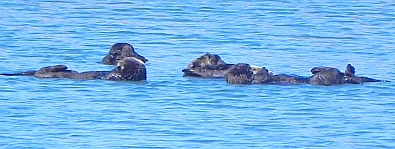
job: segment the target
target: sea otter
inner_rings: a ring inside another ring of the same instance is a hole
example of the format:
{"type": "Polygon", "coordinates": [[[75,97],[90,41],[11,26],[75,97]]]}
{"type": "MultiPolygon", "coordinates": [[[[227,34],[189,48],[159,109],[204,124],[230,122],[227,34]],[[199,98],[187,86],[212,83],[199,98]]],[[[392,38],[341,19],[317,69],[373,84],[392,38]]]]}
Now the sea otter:
{"type": "Polygon", "coordinates": [[[287,75],[283,74],[275,75],[267,70],[264,66],[259,71],[254,73],[254,69],[249,64],[243,63],[238,63],[240,64],[235,64],[233,68],[226,74],[226,81],[231,84],[296,84],[305,83],[307,79],[304,77],[287,75]]]}
{"type": "Polygon", "coordinates": [[[298,76],[294,76],[282,74],[278,75],[274,75],[268,72],[268,71],[264,66],[260,71],[255,74],[252,73],[252,68],[247,64],[242,63],[240,64],[236,64],[234,68],[232,68],[226,76],[227,82],[233,84],[298,84],[305,83],[319,85],[324,85],[347,84],[361,84],[365,82],[381,82],[383,81],[365,77],[360,77],[355,75],[355,68],[350,64],[347,65],[345,73],[339,71],[338,69],[330,67],[315,67],[310,71],[314,74],[309,77],[298,76]]]}
{"type": "Polygon", "coordinates": [[[134,57],[126,57],[118,62],[117,67],[110,71],[95,71],[79,72],[72,70],[68,70],[68,67],[64,65],[59,65],[44,67],[36,71],[29,71],[20,73],[8,74],[0,74],[0,75],[11,76],[33,76],[41,78],[58,78],[81,79],[98,79],[118,81],[124,80],[127,81],[138,81],[147,79],[146,74],[146,67],[142,61],[134,57]]]}
{"type": "Polygon", "coordinates": [[[112,45],[108,54],[102,59],[102,63],[104,64],[111,65],[115,65],[117,64],[119,60],[123,59],[125,57],[134,57],[144,62],[144,63],[148,61],[146,58],[140,55],[134,50],[133,46],[127,43],[117,43],[113,45],[112,45]]]}
{"type": "MultiPolygon", "coordinates": [[[[225,78],[226,74],[234,67],[234,64],[229,64],[225,62],[221,59],[219,55],[212,54],[208,53],[205,54],[195,59],[187,65],[187,68],[182,70],[185,76],[199,77],[206,78],[225,78]]],[[[253,69],[253,73],[255,73],[259,71],[259,67],[258,67],[251,65],[249,66],[253,69]]]]}
{"type": "Polygon", "coordinates": [[[316,67],[311,70],[312,74],[314,75],[309,78],[308,83],[313,84],[325,85],[342,84],[362,84],[365,82],[383,82],[385,81],[370,78],[368,77],[364,77],[356,76],[355,73],[355,67],[350,64],[348,64],[344,73],[339,71],[338,69],[329,67],[316,67]]]}

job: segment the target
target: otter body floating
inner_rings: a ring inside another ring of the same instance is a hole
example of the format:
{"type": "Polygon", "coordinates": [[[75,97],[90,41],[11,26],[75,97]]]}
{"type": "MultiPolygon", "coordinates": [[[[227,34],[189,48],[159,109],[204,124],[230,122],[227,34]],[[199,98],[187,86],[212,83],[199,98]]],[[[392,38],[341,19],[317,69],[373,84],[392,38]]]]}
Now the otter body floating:
{"type": "Polygon", "coordinates": [[[0,75],[9,76],[34,76],[40,78],[57,78],[80,79],[86,79],[90,80],[93,79],[97,79],[117,81],[139,81],[147,79],[146,74],[146,67],[142,61],[134,57],[126,57],[118,61],[117,67],[110,71],[96,71],[78,72],[73,70],[69,70],[67,66],[63,65],[59,65],[44,67],[36,71],[35,70],[18,73],[10,74],[9,73],[1,74],[0,75]]]}
{"type": "Polygon", "coordinates": [[[230,70],[226,77],[227,82],[231,84],[300,84],[305,83],[319,85],[325,85],[348,84],[362,84],[365,82],[385,82],[383,81],[370,78],[366,77],[360,77],[355,75],[355,68],[350,64],[347,65],[345,73],[339,71],[338,69],[330,67],[316,67],[311,70],[313,75],[309,77],[297,76],[293,76],[284,74],[276,75],[270,74],[264,66],[257,74],[253,74],[250,65],[243,63],[234,65],[236,66],[230,70]]]}

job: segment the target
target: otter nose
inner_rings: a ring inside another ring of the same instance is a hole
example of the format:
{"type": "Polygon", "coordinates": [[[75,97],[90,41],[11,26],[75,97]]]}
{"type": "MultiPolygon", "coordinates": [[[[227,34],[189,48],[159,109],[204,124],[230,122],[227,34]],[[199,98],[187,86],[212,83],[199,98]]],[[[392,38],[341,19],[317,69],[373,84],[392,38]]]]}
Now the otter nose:
{"type": "Polygon", "coordinates": [[[119,72],[120,70],[121,72],[122,68],[121,66],[117,66],[116,68],[119,72]]]}
{"type": "Polygon", "coordinates": [[[134,56],[135,57],[140,60],[144,62],[145,63],[149,60],[147,59],[143,56],[140,55],[136,53],[134,56]]]}

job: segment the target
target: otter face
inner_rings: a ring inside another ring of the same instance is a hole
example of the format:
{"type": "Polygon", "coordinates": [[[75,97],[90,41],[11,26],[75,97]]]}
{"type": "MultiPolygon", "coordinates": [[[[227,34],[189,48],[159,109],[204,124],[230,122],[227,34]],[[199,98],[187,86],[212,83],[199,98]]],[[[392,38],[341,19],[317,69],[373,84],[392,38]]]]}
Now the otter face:
{"type": "Polygon", "coordinates": [[[351,76],[355,74],[355,67],[354,67],[350,64],[349,64],[346,66],[345,75],[350,76],[351,76]]]}
{"type": "Polygon", "coordinates": [[[102,63],[107,64],[114,65],[118,63],[118,61],[119,61],[126,57],[134,57],[144,62],[144,63],[148,61],[145,57],[142,56],[135,52],[133,46],[127,43],[117,43],[113,45],[112,44],[110,51],[107,56],[104,57],[102,61],[102,63]]]}
{"type": "Polygon", "coordinates": [[[361,77],[355,76],[355,67],[354,67],[350,64],[349,63],[346,67],[345,74],[344,78],[346,83],[355,84],[361,84],[363,83],[363,79],[359,78],[361,77]]]}
{"type": "Polygon", "coordinates": [[[134,57],[125,57],[127,58],[123,58],[122,60],[118,62],[117,67],[118,65],[118,70],[122,72],[126,72],[132,70],[136,70],[138,67],[138,69],[145,68],[144,62],[139,59],[138,59],[134,57]]]}
{"type": "Polygon", "coordinates": [[[198,68],[210,66],[226,65],[226,63],[217,55],[206,53],[206,54],[194,60],[189,64],[188,64],[187,68],[191,69],[194,68],[198,68]]]}
{"type": "Polygon", "coordinates": [[[258,67],[257,66],[255,70],[254,71],[254,67],[252,67],[253,73],[253,79],[254,77],[253,83],[257,83],[259,84],[263,83],[267,83],[273,79],[273,75],[264,67],[260,68],[258,67]]]}
{"type": "Polygon", "coordinates": [[[250,65],[251,68],[253,72],[253,74],[255,74],[259,73],[262,69],[262,68],[254,65],[250,65]]]}
{"type": "Polygon", "coordinates": [[[259,73],[266,72],[271,75],[274,75],[272,71],[267,70],[267,68],[263,67],[256,66],[254,65],[250,65],[251,69],[252,67],[253,74],[258,74],[259,73]]]}
{"type": "Polygon", "coordinates": [[[228,83],[235,84],[248,84],[252,83],[253,77],[253,71],[250,65],[248,64],[242,63],[238,63],[240,64],[235,64],[227,74],[226,76],[226,80],[228,83]]]}
{"type": "Polygon", "coordinates": [[[106,75],[105,79],[117,81],[118,80],[130,80],[135,81],[146,80],[146,68],[143,61],[134,57],[126,57],[119,61],[116,68],[107,76],[106,75]]]}

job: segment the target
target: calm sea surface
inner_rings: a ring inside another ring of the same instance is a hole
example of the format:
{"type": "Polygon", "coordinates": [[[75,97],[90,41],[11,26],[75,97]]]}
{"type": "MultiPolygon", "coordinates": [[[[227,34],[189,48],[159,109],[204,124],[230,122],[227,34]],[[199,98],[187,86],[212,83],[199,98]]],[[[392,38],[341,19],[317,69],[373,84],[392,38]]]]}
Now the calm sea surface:
{"type": "Polygon", "coordinates": [[[10,77],[0,76],[0,148],[213,148],[305,148],[309,147],[336,148],[395,148],[395,40],[395,2],[391,0],[374,1],[340,0],[304,1],[284,0],[252,1],[246,0],[230,1],[214,0],[170,1],[148,1],[142,0],[126,1],[104,0],[15,0],[0,2],[0,72],[20,72],[57,64],[64,64],[76,71],[111,70],[113,66],[102,65],[100,61],[107,53],[111,45],[118,42],[132,43],[137,52],[149,59],[147,64],[148,78],[147,82],[116,82],[97,80],[42,79],[31,77],[10,77]],[[220,55],[226,62],[233,63],[243,62],[266,67],[274,72],[309,76],[311,68],[318,66],[330,66],[343,70],[349,62],[355,66],[358,75],[387,80],[392,82],[329,86],[303,85],[230,85],[221,79],[204,79],[183,77],[181,71],[193,59],[207,52],[220,55]]]}

